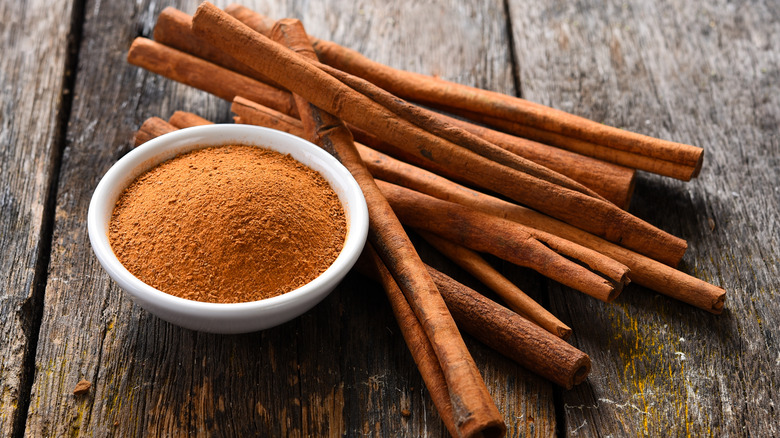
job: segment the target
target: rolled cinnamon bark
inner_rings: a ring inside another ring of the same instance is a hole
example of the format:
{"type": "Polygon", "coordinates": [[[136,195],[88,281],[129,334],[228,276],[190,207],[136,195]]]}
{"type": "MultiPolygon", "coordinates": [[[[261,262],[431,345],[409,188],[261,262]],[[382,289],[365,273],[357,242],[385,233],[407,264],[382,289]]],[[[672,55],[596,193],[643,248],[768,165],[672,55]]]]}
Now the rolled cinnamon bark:
{"type": "Polygon", "coordinates": [[[492,348],[537,374],[555,383],[568,389],[584,381],[590,371],[591,361],[586,354],[513,312],[452,279],[444,274],[429,267],[429,271],[457,322],[465,331],[492,348]]]}
{"type": "Polygon", "coordinates": [[[258,32],[266,36],[270,36],[271,29],[274,27],[275,21],[239,4],[230,4],[224,8],[225,12],[229,14],[258,32]]]}
{"type": "Polygon", "coordinates": [[[151,117],[144,122],[134,136],[134,146],[136,147],[154,138],[170,132],[176,131],[178,128],[158,117],[151,117]]]}
{"type": "Polygon", "coordinates": [[[597,159],[588,155],[550,146],[546,144],[511,135],[458,119],[440,114],[438,116],[496,145],[569,177],[585,185],[604,197],[608,200],[624,209],[628,209],[635,186],[635,169],[611,163],[607,160],[597,159]]]}
{"type": "Polygon", "coordinates": [[[367,244],[355,268],[365,275],[375,279],[381,283],[385,291],[402,334],[426,386],[433,402],[443,422],[452,436],[458,436],[458,431],[446,381],[434,350],[423,328],[392,275],[371,245],[367,244]]]}
{"type": "Polygon", "coordinates": [[[193,113],[182,111],[175,111],[169,119],[169,123],[174,126],[178,128],[183,128],[197,126],[210,125],[214,123],[193,113]]]}
{"type": "Polygon", "coordinates": [[[546,309],[531,298],[495,269],[484,259],[479,254],[464,247],[450,242],[431,233],[417,231],[425,240],[457,265],[476,278],[500,296],[509,307],[517,313],[535,323],[549,332],[565,340],[571,335],[571,329],[560,321],[546,309]]]}
{"type": "Polygon", "coordinates": [[[168,78],[194,87],[226,100],[231,101],[237,94],[275,109],[284,113],[298,115],[290,94],[261,82],[204,60],[145,38],[139,37],[134,40],[129,50],[127,59],[130,63],[168,78]]]}
{"type": "Polygon", "coordinates": [[[456,109],[449,109],[452,113],[517,136],[529,139],[580,154],[623,166],[681,180],[688,181],[699,174],[703,164],[703,151],[697,161],[686,164],[670,160],[657,158],[634,152],[608,147],[589,141],[580,138],[570,137],[554,132],[516,123],[506,120],[477,113],[456,109]]]}
{"type": "Polygon", "coordinates": [[[303,125],[299,119],[284,114],[240,96],[237,96],[233,101],[231,107],[232,112],[241,118],[241,123],[262,126],[275,129],[295,135],[300,137],[304,137],[303,125]]]}

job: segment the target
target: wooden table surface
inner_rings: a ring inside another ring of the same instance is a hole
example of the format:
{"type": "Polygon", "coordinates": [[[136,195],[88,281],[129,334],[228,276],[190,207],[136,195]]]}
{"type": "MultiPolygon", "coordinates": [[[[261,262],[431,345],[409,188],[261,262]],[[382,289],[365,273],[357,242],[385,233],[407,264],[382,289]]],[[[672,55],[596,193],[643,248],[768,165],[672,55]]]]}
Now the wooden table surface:
{"type": "MultiPolygon", "coordinates": [[[[460,0],[425,2],[261,0],[244,3],[270,17],[300,17],[311,34],[339,42],[386,64],[522,97],[637,132],[705,147],[706,156],[701,176],[689,184],[640,173],[630,212],[690,242],[680,269],[727,289],[726,310],[718,317],[632,284],[613,304],[604,304],[519,268],[499,262],[500,269],[575,330],[571,342],[593,358],[593,370],[585,383],[565,392],[470,338],[465,339],[509,428],[507,436],[780,436],[780,61],[780,6],[778,2],[595,0],[543,2],[460,0]]],[[[150,36],[158,12],[170,5],[193,14],[197,1],[0,0],[0,273],[0,436],[318,436],[322,435],[439,436],[446,434],[403,341],[380,287],[353,273],[324,302],[300,318],[276,328],[252,334],[224,336],[188,331],[162,321],[136,306],[106,275],[91,252],[86,231],[87,204],[99,179],[131,146],[131,136],[145,118],[184,109],[223,123],[232,119],[226,102],[126,64],[126,51],[136,35],[150,36]],[[73,396],[72,389],[81,378],[93,383],[89,395],[73,396]]],[[[422,257],[482,291],[482,287],[423,246],[422,257]]]]}

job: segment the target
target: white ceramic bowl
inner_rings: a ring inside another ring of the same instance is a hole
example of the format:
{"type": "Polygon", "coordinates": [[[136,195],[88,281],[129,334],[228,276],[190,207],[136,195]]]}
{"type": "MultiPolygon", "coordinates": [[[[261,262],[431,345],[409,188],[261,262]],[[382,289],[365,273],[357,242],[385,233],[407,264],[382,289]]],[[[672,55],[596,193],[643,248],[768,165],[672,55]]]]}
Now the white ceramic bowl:
{"type": "Polygon", "coordinates": [[[362,191],[347,169],[328,153],[313,144],[292,135],[275,130],[246,125],[225,124],[187,128],[158,137],[133,150],[112,166],[97,186],[90,203],[88,215],[88,228],[91,245],[100,263],[112,278],[141,306],[164,320],[190,329],[218,333],[245,333],[269,328],[293,319],[307,311],[327,296],[343,278],[355,263],[365,244],[368,228],[368,213],[362,191]],[[136,177],[160,163],[181,153],[205,147],[225,144],[242,144],[259,146],[290,155],[300,162],[317,171],[329,182],[341,201],[346,214],[348,229],[344,247],[332,265],[313,281],[299,288],[279,296],[252,302],[222,304],[193,301],[169,295],[144,283],[130,273],[117,259],[110,246],[108,236],[108,225],[115,205],[121,193],[136,177]]]}

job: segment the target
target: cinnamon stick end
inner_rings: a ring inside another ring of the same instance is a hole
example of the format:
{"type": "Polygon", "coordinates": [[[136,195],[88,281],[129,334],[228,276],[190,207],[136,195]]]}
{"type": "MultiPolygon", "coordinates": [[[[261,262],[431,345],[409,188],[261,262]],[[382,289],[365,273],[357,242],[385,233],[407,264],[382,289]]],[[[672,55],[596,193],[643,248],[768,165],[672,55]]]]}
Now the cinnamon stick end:
{"type": "Polygon", "coordinates": [[[677,269],[682,259],[688,248],[688,244],[686,240],[678,238],[675,239],[669,246],[668,254],[663,255],[659,254],[655,257],[651,255],[645,254],[652,258],[673,268],[677,269]]]}
{"type": "Polygon", "coordinates": [[[608,303],[612,302],[622,292],[624,284],[613,280],[602,277],[602,282],[594,282],[590,287],[581,289],[582,292],[601,301],[608,303]]]}
{"type": "Polygon", "coordinates": [[[491,426],[486,428],[482,430],[481,436],[487,438],[501,438],[505,436],[507,430],[506,426],[502,421],[499,425],[491,426]]]}
{"type": "Polygon", "coordinates": [[[459,428],[460,432],[460,436],[464,437],[483,438],[503,438],[506,434],[506,425],[502,419],[495,419],[487,423],[481,423],[481,427],[472,429],[467,426],[462,426],[459,428]]]}
{"type": "Polygon", "coordinates": [[[636,172],[633,172],[630,179],[625,191],[625,197],[622,203],[622,210],[628,210],[630,206],[633,195],[635,190],[636,182],[636,172]]]}
{"type": "Polygon", "coordinates": [[[172,132],[178,129],[159,117],[150,117],[144,122],[135,134],[134,139],[134,145],[137,147],[146,142],[152,139],[167,133],[172,132]]]}
{"type": "Polygon", "coordinates": [[[168,123],[173,126],[180,129],[197,126],[210,125],[214,123],[193,113],[184,111],[175,111],[171,117],[169,118],[168,123]]]}
{"type": "Polygon", "coordinates": [[[613,288],[608,295],[604,301],[609,303],[615,300],[621,293],[626,285],[628,285],[631,281],[628,276],[628,271],[619,281],[610,281],[613,287],[613,288]]]}
{"type": "Polygon", "coordinates": [[[171,26],[178,21],[180,24],[184,20],[189,19],[189,16],[185,13],[171,6],[168,6],[161,11],[157,18],[157,23],[153,30],[152,38],[157,41],[165,40],[167,35],[171,30],[171,26]]]}
{"type": "Polygon", "coordinates": [[[715,296],[711,308],[707,310],[714,314],[721,314],[723,310],[725,303],[726,292],[725,289],[720,288],[720,294],[715,296]]]}
{"type": "Polygon", "coordinates": [[[608,303],[610,303],[616,299],[620,294],[622,291],[622,285],[616,285],[604,301],[608,303]]]}
{"type": "Polygon", "coordinates": [[[689,180],[698,176],[700,173],[703,166],[704,155],[704,151],[702,148],[698,158],[698,159],[694,167],[693,171],[689,180]]]}
{"type": "Polygon", "coordinates": [[[136,37],[131,44],[127,54],[127,62],[133,65],[141,66],[138,60],[139,56],[137,55],[137,51],[141,50],[141,46],[145,45],[148,40],[143,37],[136,37]]]}
{"type": "Polygon", "coordinates": [[[563,340],[568,340],[570,337],[572,333],[572,329],[567,326],[560,326],[556,328],[557,334],[557,336],[563,340]]]}
{"type": "Polygon", "coordinates": [[[565,386],[567,390],[572,388],[572,387],[581,383],[587,378],[591,369],[591,361],[589,356],[584,355],[578,362],[575,370],[566,386],[565,386]]]}
{"type": "Polygon", "coordinates": [[[195,13],[193,15],[193,31],[198,34],[196,22],[203,21],[204,17],[210,16],[210,18],[220,17],[223,11],[221,10],[212,3],[208,1],[203,1],[197,8],[195,13]]]}

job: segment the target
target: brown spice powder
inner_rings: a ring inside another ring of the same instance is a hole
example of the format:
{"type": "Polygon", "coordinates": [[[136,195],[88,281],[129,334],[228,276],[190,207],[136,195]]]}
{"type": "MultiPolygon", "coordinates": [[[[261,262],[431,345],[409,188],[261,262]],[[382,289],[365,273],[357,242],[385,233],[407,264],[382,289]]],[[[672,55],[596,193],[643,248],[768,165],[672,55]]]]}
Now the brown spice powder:
{"type": "Polygon", "coordinates": [[[246,145],[229,145],[202,149],[178,156],[161,164],[137,178],[122,194],[113,212],[109,228],[109,239],[113,250],[121,263],[140,280],[166,293],[193,300],[218,303],[246,302],[272,297],[291,291],[313,280],[331,265],[343,247],[347,228],[344,211],[335,192],[321,175],[290,157],[271,150],[246,145]]]}

